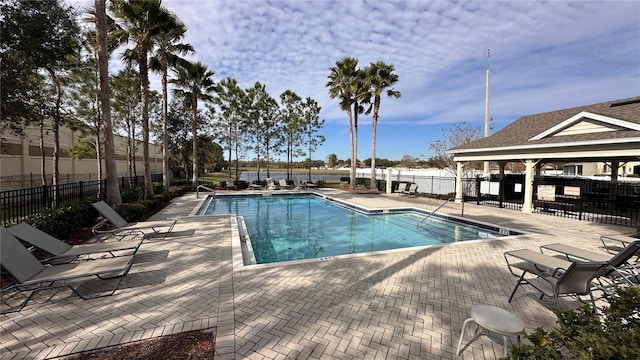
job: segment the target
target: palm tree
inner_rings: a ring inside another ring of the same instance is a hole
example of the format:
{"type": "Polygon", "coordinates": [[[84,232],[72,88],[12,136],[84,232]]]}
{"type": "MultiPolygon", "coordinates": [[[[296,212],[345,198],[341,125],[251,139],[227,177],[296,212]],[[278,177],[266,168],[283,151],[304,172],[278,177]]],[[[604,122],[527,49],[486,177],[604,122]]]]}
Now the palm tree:
{"type": "Polygon", "coordinates": [[[336,62],[336,65],[329,69],[328,81],[326,85],[328,89],[330,98],[339,98],[340,102],[340,106],[342,110],[347,112],[349,126],[351,153],[350,184],[351,188],[355,187],[355,174],[357,151],[356,147],[357,141],[354,137],[354,131],[352,110],[352,106],[355,102],[354,97],[354,87],[358,80],[359,72],[357,68],[358,59],[350,57],[346,57],[336,62]]]}
{"type": "Polygon", "coordinates": [[[153,187],[151,182],[149,152],[149,105],[148,53],[152,50],[157,39],[169,29],[176,29],[178,21],[175,15],[160,5],[162,0],[113,0],[111,10],[120,21],[113,35],[122,42],[132,41],[135,45],[134,49],[129,49],[122,55],[126,59],[135,59],[139,66],[141,97],[143,144],[144,181],[145,195],[146,199],[153,196],[153,187]]]}
{"type": "Polygon", "coordinates": [[[96,20],[97,46],[97,53],[99,72],[100,94],[100,98],[102,118],[102,123],[104,131],[105,162],[106,180],[106,201],[112,205],[118,205],[122,203],[117,177],[117,173],[113,132],[111,121],[108,61],[107,32],[106,9],[105,0],[94,0],[96,20]]]}
{"type": "Polygon", "coordinates": [[[176,85],[177,89],[174,89],[174,96],[182,98],[186,103],[190,105],[192,112],[192,135],[193,157],[193,167],[192,184],[194,188],[198,185],[198,181],[197,134],[198,100],[210,101],[214,98],[210,95],[215,89],[214,81],[212,78],[215,72],[208,69],[207,65],[200,62],[190,63],[192,62],[186,62],[177,68],[175,79],[170,80],[171,83],[176,85]]]}
{"type": "MultiPolygon", "coordinates": [[[[376,178],[375,158],[376,144],[376,139],[377,123],[379,119],[379,111],[382,92],[391,87],[399,81],[399,75],[392,73],[395,70],[394,65],[385,63],[381,61],[377,61],[366,68],[366,82],[373,98],[372,133],[371,177],[371,190],[377,189],[376,178]]],[[[392,88],[386,91],[388,97],[400,98],[401,94],[400,92],[392,88]]],[[[370,108],[367,113],[371,112],[370,108]]]]}
{"type": "Polygon", "coordinates": [[[160,34],[156,39],[156,48],[153,56],[150,60],[149,67],[155,71],[160,72],[161,76],[162,96],[162,134],[163,168],[163,189],[169,188],[169,176],[167,132],[167,113],[168,109],[167,82],[167,78],[169,69],[177,66],[179,62],[186,61],[178,56],[183,55],[194,51],[192,45],[188,44],[179,43],[186,32],[186,26],[180,21],[176,19],[175,27],[171,28],[166,28],[164,33],[160,34]]]}

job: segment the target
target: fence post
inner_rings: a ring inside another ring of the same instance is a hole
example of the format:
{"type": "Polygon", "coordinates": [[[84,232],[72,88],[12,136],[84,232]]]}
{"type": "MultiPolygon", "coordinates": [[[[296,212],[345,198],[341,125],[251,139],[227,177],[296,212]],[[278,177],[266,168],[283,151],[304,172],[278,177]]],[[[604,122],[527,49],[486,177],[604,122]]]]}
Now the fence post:
{"type": "Polygon", "coordinates": [[[44,207],[48,207],[48,201],[49,196],[48,191],[48,186],[46,185],[42,185],[42,206],[44,207]]]}
{"type": "Polygon", "coordinates": [[[81,198],[84,198],[83,183],[82,181],[79,181],[79,193],[81,198]]]}

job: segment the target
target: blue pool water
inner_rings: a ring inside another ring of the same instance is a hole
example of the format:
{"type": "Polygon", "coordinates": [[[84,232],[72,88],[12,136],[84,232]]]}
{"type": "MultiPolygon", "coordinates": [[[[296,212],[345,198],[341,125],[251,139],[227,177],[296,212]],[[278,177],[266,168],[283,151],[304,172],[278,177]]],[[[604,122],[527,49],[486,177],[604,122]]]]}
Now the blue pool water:
{"type": "Polygon", "coordinates": [[[203,214],[235,214],[243,216],[257,262],[259,264],[384,250],[456,242],[461,241],[505,236],[498,231],[435,217],[431,217],[418,226],[426,215],[414,212],[394,213],[367,215],[339,206],[315,196],[235,196],[219,197],[210,202],[203,214]]]}

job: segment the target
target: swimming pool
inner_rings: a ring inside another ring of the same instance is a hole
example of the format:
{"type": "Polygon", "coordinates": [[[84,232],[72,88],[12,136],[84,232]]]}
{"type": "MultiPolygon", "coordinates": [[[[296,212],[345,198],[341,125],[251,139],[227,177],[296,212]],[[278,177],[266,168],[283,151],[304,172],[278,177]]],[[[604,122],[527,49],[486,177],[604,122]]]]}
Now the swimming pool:
{"type": "Polygon", "coordinates": [[[506,231],[483,224],[465,223],[437,216],[433,216],[425,220],[427,212],[415,209],[377,210],[368,215],[366,210],[314,195],[291,195],[263,196],[218,196],[210,201],[199,213],[203,215],[224,214],[236,214],[243,217],[249,237],[256,264],[262,264],[295,260],[330,257],[341,255],[422,246],[480,239],[495,238],[515,234],[511,231],[506,231]]]}
{"type": "Polygon", "coordinates": [[[249,236],[254,260],[247,262],[261,264],[305,259],[324,258],[341,255],[448,243],[480,239],[496,238],[517,234],[512,231],[486,225],[459,221],[439,215],[430,217],[425,220],[428,212],[412,208],[370,211],[327,198],[311,194],[288,194],[290,195],[258,196],[218,196],[209,200],[198,213],[202,215],[235,214],[242,216],[249,236]]]}

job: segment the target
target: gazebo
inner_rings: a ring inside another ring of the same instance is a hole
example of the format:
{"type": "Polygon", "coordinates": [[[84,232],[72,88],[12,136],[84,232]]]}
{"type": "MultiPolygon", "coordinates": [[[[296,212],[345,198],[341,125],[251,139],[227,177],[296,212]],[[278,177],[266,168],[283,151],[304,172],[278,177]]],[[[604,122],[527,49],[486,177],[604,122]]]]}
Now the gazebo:
{"type": "Polygon", "coordinates": [[[534,208],[534,176],[539,175],[542,164],[566,162],[611,162],[611,180],[612,188],[617,183],[619,165],[628,162],[640,161],[640,97],[629,98],[526,116],[519,119],[492,135],[448,150],[457,164],[456,199],[463,199],[462,175],[464,171],[465,163],[490,161],[499,163],[499,178],[504,177],[504,167],[509,162],[523,162],[525,167],[523,212],[532,212],[534,208]]]}

